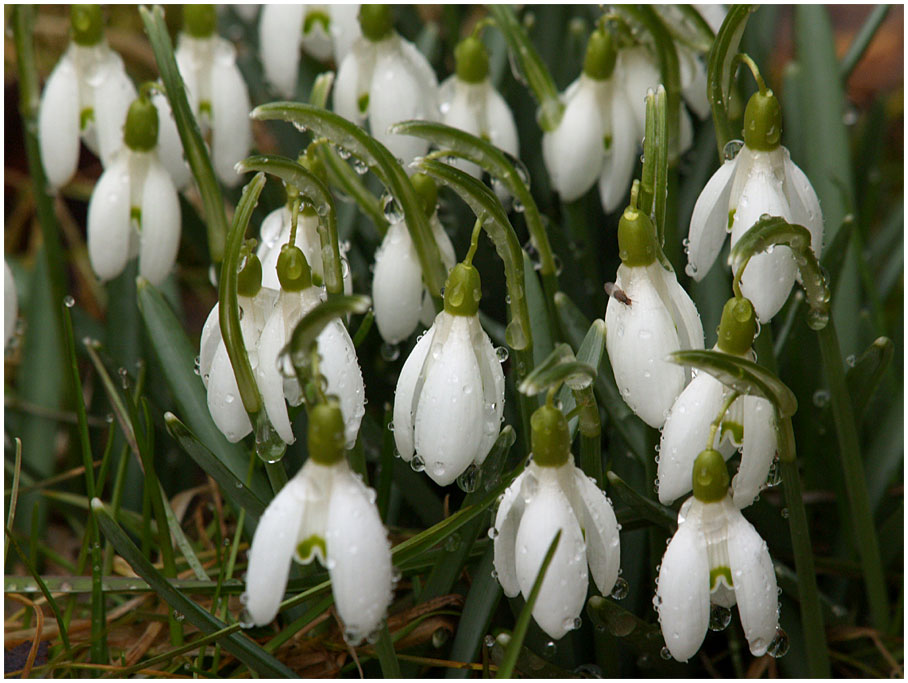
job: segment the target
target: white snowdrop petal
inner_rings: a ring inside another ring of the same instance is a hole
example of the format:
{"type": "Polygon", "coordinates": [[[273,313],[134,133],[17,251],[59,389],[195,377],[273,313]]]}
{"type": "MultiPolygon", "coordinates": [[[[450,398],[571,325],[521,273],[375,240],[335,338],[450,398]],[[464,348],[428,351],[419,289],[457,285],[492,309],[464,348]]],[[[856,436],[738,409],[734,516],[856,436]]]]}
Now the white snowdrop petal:
{"type": "Polygon", "coordinates": [[[365,637],[378,628],[392,598],[392,570],[390,546],[386,532],[374,503],[375,493],[354,476],[344,461],[336,467],[346,470],[335,475],[333,490],[329,501],[325,535],[328,554],[328,564],[335,604],[347,632],[359,638],[365,637]]]}
{"type": "Polygon", "coordinates": [[[570,463],[573,473],[576,490],[579,495],[582,509],[576,511],[584,532],[587,546],[587,558],[590,570],[597,587],[602,595],[609,595],[618,579],[620,567],[620,545],[618,523],[611,504],[603,491],[579,469],[570,463]]]}
{"type": "Polygon", "coordinates": [[[219,304],[216,302],[209,314],[203,326],[200,341],[199,368],[199,373],[202,379],[204,385],[207,389],[210,371],[214,356],[222,339],[220,328],[219,315],[219,304]]]}
{"type": "Polygon", "coordinates": [[[512,111],[507,103],[487,79],[482,85],[485,97],[486,132],[492,144],[515,157],[519,155],[519,145],[518,132],[512,111]]]}
{"type": "Polygon", "coordinates": [[[702,62],[692,50],[679,44],[678,53],[682,87],[682,94],[687,105],[701,119],[707,118],[710,114],[710,106],[707,94],[707,77],[706,70],[702,62]]]}
{"type": "Polygon", "coordinates": [[[262,7],[259,23],[259,36],[260,56],[265,77],[284,98],[292,98],[296,89],[299,61],[299,47],[302,35],[305,6],[298,4],[267,4],[262,7]]]}
{"type": "Polygon", "coordinates": [[[397,344],[412,333],[419,321],[423,297],[422,271],[416,251],[405,222],[401,220],[390,225],[376,254],[373,274],[372,295],[375,322],[382,337],[388,344],[397,344]]]}
{"type": "Polygon", "coordinates": [[[354,42],[362,36],[358,18],[360,4],[341,4],[337,3],[329,5],[329,14],[331,18],[330,30],[333,46],[335,63],[339,65],[352,49],[354,42]]]}
{"type": "Polygon", "coordinates": [[[76,70],[71,56],[68,51],[61,58],[50,75],[42,93],[38,114],[38,137],[40,144],[41,159],[49,184],[53,187],[59,187],[68,183],[77,169],[80,146],[80,119],[78,85],[76,70]]]}
{"type": "Polygon", "coordinates": [[[108,54],[99,70],[103,70],[103,74],[93,92],[94,112],[94,127],[98,142],[98,150],[102,163],[106,168],[113,160],[115,155],[123,146],[124,127],[129,106],[137,98],[135,88],[127,74],[121,58],[114,51],[107,49],[108,54]]]}
{"type": "Polygon", "coordinates": [[[728,231],[729,205],[733,181],[737,164],[737,158],[724,162],[709,180],[696,201],[691,217],[689,229],[688,260],[689,264],[688,271],[697,282],[705,277],[720,252],[728,231]]]}
{"type": "Polygon", "coordinates": [[[505,396],[505,381],[501,365],[491,341],[481,326],[477,317],[471,317],[470,322],[472,342],[480,372],[483,402],[483,416],[482,433],[477,449],[475,463],[480,465],[484,461],[500,432],[505,396]]]}
{"type": "Polygon", "coordinates": [[[158,285],[164,280],[173,268],[179,247],[181,231],[181,214],[176,190],[167,172],[161,164],[153,161],[147,170],[142,198],[139,261],[140,274],[153,284],[158,285]]]}
{"type": "Polygon", "coordinates": [[[639,46],[619,50],[615,73],[619,75],[629,103],[634,113],[636,129],[635,138],[642,139],[645,129],[645,99],[648,88],[655,91],[661,81],[661,77],[654,58],[645,47],[639,46]]]}
{"type": "MultiPolygon", "coordinates": [[[[476,136],[481,136],[482,132],[479,119],[481,103],[479,98],[483,95],[479,91],[481,84],[472,84],[461,81],[453,74],[442,86],[446,92],[450,92],[452,96],[449,101],[443,103],[441,109],[443,123],[476,136]]],[[[481,169],[477,165],[458,158],[453,161],[454,166],[476,178],[481,178],[481,169]]]]}
{"type": "Polygon", "coordinates": [[[344,419],[346,447],[353,448],[364,413],[365,397],[363,380],[354,345],[346,328],[339,320],[335,319],[325,327],[317,340],[320,362],[319,371],[327,379],[327,393],[338,397],[344,419]]]}
{"type": "Polygon", "coordinates": [[[225,346],[222,342],[218,347],[211,364],[210,373],[208,384],[207,403],[213,420],[218,428],[232,444],[237,442],[252,431],[252,427],[240,396],[233,369],[225,346]]]}
{"type": "Polygon", "coordinates": [[[606,154],[599,180],[599,190],[601,203],[606,213],[610,213],[618,209],[625,198],[631,183],[632,174],[635,167],[640,140],[632,133],[636,128],[633,111],[623,94],[614,89],[611,105],[612,120],[610,153],[606,154]]]}
{"type": "Polygon", "coordinates": [[[248,566],[246,576],[246,609],[256,625],[262,626],[271,622],[277,614],[287,583],[291,561],[296,549],[301,524],[305,509],[306,487],[300,476],[295,476],[282,488],[268,506],[259,521],[248,554],[248,566]]]}
{"type": "Polygon", "coordinates": [[[749,506],[756,498],[767,479],[768,474],[778,447],[778,440],[772,404],[764,398],[753,396],[743,396],[737,400],[743,404],[743,425],[744,441],[741,462],[737,473],[732,482],[733,503],[740,509],[749,506]]]}
{"type": "Polygon", "coordinates": [[[777,584],[772,562],[766,543],[742,514],[729,505],[728,528],[727,549],[735,596],[742,626],[752,654],[758,657],[764,654],[775,636],[778,626],[778,605],[777,584]]]}
{"type": "Polygon", "coordinates": [[[706,634],[710,609],[710,570],[708,561],[706,540],[700,528],[699,520],[690,517],[680,524],[662,559],[658,578],[657,595],[659,619],[663,636],[671,655],[678,661],[685,662],[697,652],[706,634]]]}
{"type": "Polygon", "coordinates": [[[249,115],[251,108],[247,86],[236,64],[232,47],[225,41],[216,47],[214,60],[211,71],[212,145],[212,163],[219,178],[226,185],[232,187],[237,185],[243,177],[234,170],[235,165],[247,156],[252,144],[252,133],[249,115]]]}
{"type": "MultiPolygon", "coordinates": [[[[333,51],[332,41],[330,36],[326,31],[323,22],[316,20],[311,23],[310,30],[302,35],[301,48],[309,55],[315,59],[322,62],[326,62],[332,57],[333,51]]],[[[322,13],[325,7],[316,5],[311,10],[322,13]]]]}
{"type": "Polygon", "coordinates": [[[691,381],[674,402],[661,433],[657,475],[659,500],[664,505],[669,505],[692,488],[691,474],[695,460],[705,447],[711,424],[720,411],[725,399],[724,385],[708,373],[700,372],[691,381]]]}
{"type": "Polygon", "coordinates": [[[701,319],[694,303],[683,287],[678,282],[675,273],[667,270],[656,262],[649,267],[652,276],[651,280],[658,284],[656,273],[662,280],[662,285],[667,293],[667,297],[663,295],[663,300],[669,308],[669,312],[674,322],[681,349],[704,349],[704,336],[701,319]]]}
{"type": "Polygon", "coordinates": [[[340,63],[332,94],[332,103],[334,112],[352,122],[362,125],[366,119],[367,111],[361,111],[359,105],[360,97],[369,94],[369,85],[368,80],[371,76],[371,66],[374,62],[374,50],[370,48],[366,40],[362,38],[354,43],[352,49],[343,59],[340,63]]]}
{"type": "Polygon", "coordinates": [[[4,346],[6,347],[15,333],[17,314],[18,316],[18,300],[14,277],[8,263],[4,259],[4,346]]]}
{"type": "Polygon", "coordinates": [[[99,278],[106,281],[115,277],[122,272],[129,257],[131,233],[133,229],[130,222],[131,205],[130,198],[130,179],[127,153],[124,153],[102,173],[94,189],[89,203],[87,219],[87,237],[89,258],[93,269],[99,278]]]}
{"type": "Polygon", "coordinates": [[[535,483],[535,478],[530,468],[527,468],[510,484],[503,495],[497,510],[493,528],[494,565],[498,580],[506,596],[515,597],[520,591],[516,570],[516,552],[517,534],[525,507],[522,490],[528,477],[535,483]]]}
{"type": "Polygon", "coordinates": [[[786,149],[785,162],[785,190],[791,209],[793,222],[807,228],[811,235],[811,247],[817,257],[821,257],[823,244],[823,218],[818,198],[809,180],[802,170],[791,160],[786,149]]]}
{"type": "Polygon", "coordinates": [[[437,484],[444,486],[453,482],[477,457],[484,419],[482,383],[479,366],[472,346],[469,318],[464,316],[453,316],[450,333],[439,350],[439,357],[427,367],[424,382],[417,406],[414,427],[415,449],[425,462],[426,472],[437,484]]]}
{"type": "Polygon", "coordinates": [[[546,573],[532,613],[537,624],[551,637],[557,640],[573,629],[574,620],[581,614],[585,602],[588,583],[588,573],[582,533],[567,498],[559,486],[554,472],[545,472],[543,468],[537,468],[540,476],[537,492],[526,505],[516,537],[516,572],[521,591],[525,598],[529,595],[540,571],[545,556],[557,532],[562,531],[558,546],[546,573]]]}
{"type": "Polygon", "coordinates": [[[457,260],[455,250],[450,238],[441,223],[436,212],[432,216],[429,222],[432,229],[433,236],[439,249],[442,261],[447,271],[453,268],[457,260]]]}
{"type": "Polygon", "coordinates": [[[418,397],[415,393],[430,350],[438,322],[436,321],[423,335],[417,342],[404,364],[399,375],[395,392],[393,414],[395,444],[400,455],[406,461],[411,461],[414,451],[414,428],[418,397]]]}
{"type": "Polygon", "coordinates": [[[152,95],[152,101],[158,111],[159,128],[157,152],[158,158],[167,170],[171,177],[174,185],[178,190],[188,185],[193,175],[184,156],[182,145],[170,107],[165,95],[157,92],[152,95]]]}
{"type": "Polygon", "coordinates": [[[601,175],[605,156],[605,135],[610,128],[605,117],[610,114],[602,108],[604,83],[596,81],[585,76],[581,76],[577,87],[572,90],[574,96],[567,100],[561,121],[556,129],[543,135],[542,146],[544,160],[553,186],[564,201],[573,201],[584,195],[601,175]]]}
{"type": "MultiPolygon", "coordinates": [[[[285,400],[284,379],[278,367],[279,354],[288,341],[284,302],[279,301],[267,321],[260,335],[256,349],[258,360],[255,370],[256,383],[259,389],[267,416],[275,430],[285,443],[293,443],[295,439],[292,429],[285,400]]],[[[281,297],[294,295],[284,292],[281,297]]]]}

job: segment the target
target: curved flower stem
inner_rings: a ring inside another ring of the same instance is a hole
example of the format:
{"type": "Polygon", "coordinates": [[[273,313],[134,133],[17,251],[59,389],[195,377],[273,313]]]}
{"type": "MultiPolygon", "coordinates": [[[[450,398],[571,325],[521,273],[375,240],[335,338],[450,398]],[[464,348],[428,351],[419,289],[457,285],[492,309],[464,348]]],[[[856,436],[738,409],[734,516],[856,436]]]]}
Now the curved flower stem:
{"type": "Polygon", "coordinates": [[[330,184],[353,199],[362,212],[369,218],[375,227],[380,237],[384,237],[388,229],[389,224],[383,213],[380,200],[371,193],[352,168],[331,148],[330,143],[326,138],[319,138],[313,142],[310,148],[314,148],[324,164],[330,184]]]}
{"type": "Polygon", "coordinates": [[[758,67],[752,58],[745,53],[739,53],[732,59],[731,72],[733,77],[740,63],[744,63],[750,70],[757,84],[760,93],[765,95],[767,92],[767,87],[758,67]]]}
{"type": "Polygon", "coordinates": [[[711,424],[707,441],[705,448],[710,449],[714,448],[715,438],[722,421],[730,407],[740,394],[736,391],[732,390],[726,398],[715,419],[711,424]]]}

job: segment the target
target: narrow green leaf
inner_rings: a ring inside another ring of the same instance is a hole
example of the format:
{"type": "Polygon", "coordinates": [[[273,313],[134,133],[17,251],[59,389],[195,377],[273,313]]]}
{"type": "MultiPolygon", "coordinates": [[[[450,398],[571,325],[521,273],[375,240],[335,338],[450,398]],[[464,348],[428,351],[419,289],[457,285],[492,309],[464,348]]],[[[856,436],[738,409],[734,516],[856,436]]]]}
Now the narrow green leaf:
{"type": "Polygon", "coordinates": [[[309,381],[311,355],[318,336],[331,321],[347,314],[363,314],[371,307],[371,300],[366,295],[340,295],[318,304],[301,319],[294,329],[289,342],[281,354],[288,353],[302,386],[309,381]]]}
{"type": "Polygon", "coordinates": [[[638,655],[647,655],[654,661],[659,661],[661,649],[665,644],[658,624],[646,622],[622,607],[612,600],[601,596],[593,596],[588,600],[586,611],[597,628],[603,628],[614,637],[619,638],[622,644],[638,655]]]}
{"type": "Polygon", "coordinates": [[[713,350],[683,350],[671,354],[669,360],[677,364],[691,366],[707,372],[726,385],[743,395],[759,395],[773,403],[782,418],[793,416],[797,409],[797,399],[788,387],[772,373],[765,368],[748,360],[713,350]]]}
{"type": "Polygon", "coordinates": [[[518,387],[519,392],[532,396],[547,390],[554,385],[559,385],[563,382],[579,387],[584,386],[589,386],[596,377],[597,373],[596,368],[576,360],[574,354],[569,345],[562,343],[555,347],[551,354],[525,377],[518,387]]]}
{"type": "Polygon", "coordinates": [[[375,645],[375,650],[378,657],[381,668],[382,674],[385,679],[401,679],[401,674],[400,663],[398,661],[393,642],[386,622],[383,622],[380,630],[378,639],[375,645]]]}
{"type": "Polygon", "coordinates": [[[309,101],[312,105],[323,108],[326,108],[328,104],[328,98],[335,79],[335,73],[332,71],[327,71],[318,75],[315,80],[311,89],[309,101]]]}
{"type": "Polygon", "coordinates": [[[181,141],[183,152],[198,186],[202,200],[208,233],[209,254],[214,262],[220,262],[224,251],[228,227],[219,185],[198,124],[189,105],[183,81],[176,63],[172,44],[165,21],[163,8],[156,6],[151,9],[140,7],[139,11],[147,33],[181,141]]]}
{"type": "MultiPolygon", "coordinates": [[[[17,437],[15,439],[15,459],[13,469],[13,474],[12,485],[10,491],[10,499],[6,525],[8,529],[12,529],[14,524],[19,492],[19,485],[21,473],[22,451],[22,440],[17,437]]],[[[9,536],[5,538],[4,558],[8,557],[9,536]]]]}
{"type": "Polygon", "coordinates": [[[877,5],[872,10],[850,45],[839,66],[840,75],[842,82],[846,83],[855,68],[863,57],[866,51],[889,12],[891,5],[877,5]]]}
{"type": "MultiPolygon", "coordinates": [[[[593,321],[579,346],[576,355],[576,360],[587,365],[596,370],[598,376],[601,364],[605,354],[605,323],[601,318],[593,321]]],[[[561,402],[563,413],[568,414],[576,407],[576,400],[570,386],[564,385],[557,394],[557,400],[561,402]]],[[[578,425],[578,419],[571,419],[569,423],[571,427],[571,437],[575,436],[578,425]]]]}
{"type": "Polygon", "coordinates": [[[504,335],[508,344],[514,350],[531,350],[533,344],[530,318],[525,293],[523,252],[515,232],[497,198],[491,190],[480,181],[452,166],[430,159],[423,159],[418,164],[420,169],[441,183],[450,187],[468,204],[494,243],[497,252],[504,264],[511,317],[504,335]]]}
{"type": "Polygon", "coordinates": [[[618,500],[625,504],[638,516],[649,521],[666,530],[669,534],[673,534],[677,527],[677,514],[670,509],[642,495],[625,482],[619,475],[611,471],[606,473],[610,493],[618,500]]]}
{"type": "MultiPolygon", "coordinates": [[[[154,587],[156,593],[175,610],[182,614],[186,619],[203,633],[208,634],[225,629],[228,626],[213,616],[173,586],[142,554],[112,517],[106,507],[98,498],[91,500],[91,508],[105,535],[113,544],[117,551],[144,580],[154,587]]],[[[234,632],[225,636],[220,642],[221,646],[235,656],[247,666],[261,676],[279,678],[289,678],[296,677],[295,673],[264,650],[258,644],[241,634],[234,632]]]]}
{"type": "Polygon", "coordinates": [[[849,369],[846,374],[846,382],[856,418],[860,419],[890,364],[894,354],[894,343],[887,337],[880,337],[872,343],[849,369]]]}
{"type": "Polygon", "coordinates": [[[496,678],[504,679],[511,678],[529,626],[533,608],[542,586],[547,571],[556,551],[563,531],[559,529],[555,535],[547,551],[526,602],[517,620],[512,634],[507,645],[503,660],[499,667],[496,678]]]}

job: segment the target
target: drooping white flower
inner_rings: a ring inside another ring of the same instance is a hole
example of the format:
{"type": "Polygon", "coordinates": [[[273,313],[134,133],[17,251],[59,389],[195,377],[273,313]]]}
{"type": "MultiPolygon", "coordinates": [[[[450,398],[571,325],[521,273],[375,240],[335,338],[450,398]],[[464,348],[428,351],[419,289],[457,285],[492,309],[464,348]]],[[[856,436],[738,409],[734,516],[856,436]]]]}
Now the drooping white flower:
{"type": "Polygon", "coordinates": [[[595,482],[574,465],[570,450],[570,434],[566,420],[562,413],[551,405],[545,405],[536,411],[531,419],[533,459],[503,494],[490,535],[494,538],[494,565],[504,593],[511,598],[520,593],[529,596],[549,547],[556,533],[561,530],[559,544],[545,576],[532,613],[539,626],[552,638],[558,639],[577,627],[587,594],[588,570],[601,594],[609,595],[619,576],[620,558],[619,527],[610,502],[595,482]]]}
{"type": "MultiPolygon", "coordinates": [[[[439,89],[439,106],[443,123],[487,140],[516,158],[519,151],[518,135],[513,115],[507,103],[491,84],[488,75],[488,54],[480,39],[470,36],[455,47],[456,72],[443,82],[439,89]]],[[[459,168],[479,179],[480,169],[474,164],[458,159],[453,163],[459,168]]]]}
{"type": "Polygon", "coordinates": [[[156,156],[156,145],[158,129],[156,109],[147,98],[141,97],[130,106],[125,126],[124,146],[112,159],[94,187],[88,209],[87,224],[88,253],[93,270],[101,280],[110,280],[121,273],[129,259],[139,256],[139,273],[154,285],[160,284],[172,269],[176,259],[181,233],[181,214],[176,190],[169,175],[156,156]]]}
{"type": "MultiPolygon", "coordinates": [[[[249,114],[251,108],[247,85],[236,63],[236,52],[232,44],[215,33],[216,21],[214,7],[210,5],[185,5],[184,10],[184,29],[179,35],[175,58],[186,89],[189,104],[204,133],[210,130],[212,166],[222,183],[234,187],[242,177],[235,172],[234,165],[247,156],[252,144],[252,132],[249,114]]],[[[172,149],[178,142],[171,139],[167,143],[172,149]]],[[[164,128],[162,134],[171,135],[169,128],[164,128]]]]}
{"type": "Polygon", "coordinates": [[[101,160],[105,167],[112,163],[123,142],[123,126],[130,103],[136,98],[136,90],[126,73],[121,57],[111,49],[104,39],[100,5],[74,5],[72,9],[73,40],[50,75],[41,97],[38,114],[38,135],[42,162],[49,184],[56,188],[67,184],[77,169],[81,139],[101,160]]]}
{"type": "Polygon", "coordinates": [[[698,456],[693,473],[694,496],[683,504],[679,513],[677,530],[663,556],[658,578],[656,603],[662,632],[669,651],[677,661],[686,661],[696,653],[703,641],[709,624],[711,604],[729,608],[737,604],[743,630],[752,654],[759,657],[767,652],[778,630],[778,599],[775,573],[766,543],[733,503],[727,491],[728,475],[721,454],[708,449],[698,456]]]}
{"type": "MultiPolygon", "coordinates": [[[[711,426],[726,405],[732,391],[709,373],[702,371],[696,374],[672,406],[661,433],[657,477],[659,499],[666,506],[691,490],[691,472],[696,458],[705,447],[715,448],[727,461],[738,447],[742,449],[741,465],[732,482],[732,494],[735,505],[741,509],[751,504],[764,484],[778,448],[774,411],[771,402],[759,396],[740,396],[728,407],[712,442],[707,444],[711,426]]],[[[731,298],[725,305],[719,329],[719,339],[715,350],[752,360],[751,344],[755,330],[753,307],[746,299],[731,298]]]]}
{"type": "Polygon", "coordinates": [[[645,422],[653,427],[661,427],[670,408],[689,380],[686,369],[666,361],[668,354],[684,349],[702,349],[704,345],[702,325],[695,306],[672,272],[656,259],[657,249],[654,226],[648,217],[631,205],[625,211],[619,223],[619,254],[622,260],[606,310],[606,344],[616,383],[625,402],[645,422]]]}
{"type": "Polygon", "coordinates": [[[351,52],[340,63],[333,95],[333,106],[336,113],[359,125],[369,124],[369,132],[408,168],[411,161],[428,150],[429,142],[416,137],[388,133],[389,127],[401,121],[411,119],[437,120],[438,116],[436,75],[426,59],[413,44],[394,32],[390,11],[387,5],[361,5],[360,10],[360,23],[363,35],[354,42],[351,52]]]}
{"type": "Polygon", "coordinates": [[[353,473],[343,456],[344,433],[343,418],[336,403],[319,404],[309,414],[309,458],[301,469],[274,498],[259,521],[249,552],[246,579],[245,607],[252,624],[265,625],[275,618],[286,587],[291,559],[305,564],[317,557],[329,573],[336,608],[344,624],[346,641],[356,645],[379,627],[392,598],[393,586],[390,546],[375,504],[375,492],[364,485],[361,478],[353,473]]]}
{"type": "Polygon", "coordinates": [[[359,5],[329,5],[272,4],[263,6],[259,24],[259,42],[264,75],[283,97],[292,98],[296,90],[299,65],[299,48],[319,61],[327,61],[333,56],[338,65],[349,51],[354,40],[360,36],[359,24],[356,19],[359,5]]]}
{"type": "Polygon", "coordinates": [[[564,201],[572,201],[584,195],[598,180],[601,201],[605,211],[610,212],[619,206],[630,184],[640,138],[635,126],[632,109],[615,72],[616,54],[610,33],[602,28],[592,33],[588,44],[583,73],[566,89],[561,98],[565,106],[562,117],[556,129],[543,135],[542,147],[544,160],[553,186],[564,201]]]}
{"type": "Polygon", "coordinates": [[[470,264],[455,265],[445,285],[445,310],[438,314],[432,326],[419,340],[402,368],[396,388],[393,417],[395,442],[400,455],[416,469],[424,467],[428,475],[439,485],[449,485],[472,464],[481,465],[499,433],[504,401],[504,376],[491,342],[479,323],[477,314],[480,296],[479,274],[470,264]]]}
{"type": "Polygon", "coordinates": [[[11,270],[6,260],[4,260],[4,347],[8,346],[16,331],[16,323],[18,312],[18,303],[17,292],[14,278],[11,270]]]}
{"type": "MultiPolygon", "coordinates": [[[[260,335],[257,348],[256,380],[269,420],[280,437],[288,444],[295,440],[292,430],[285,401],[294,406],[303,402],[302,389],[294,372],[285,368],[287,362],[279,356],[291,338],[295,325],[324,298],[324,290],[312,285],[311,274],[300,249],[293,247],[284,248],[277,266],[281,287],[274,307],[268,316],[260,335]],[[295,271],[289,265],[292,260],[298,261],[303,268],[304,275],[294,278],[285,274],[295,271]]],[[[352,340],[341,320],[333,319],[317,337],[319,360],[318,371],[327,381],[325,393],[337,396],[345,421],[345,437],[348,448],[353,446],[365,411],[365,397],[363,379],[352,340]]]]}
{"type": "MultiPolygon", "coordinates": [[[[810,231],[812,249],[819,258],[823,236],[823,219],[817,196],[805,174],[791,160],[788,150],[779,144],[781,129],[781,111],[776,97],[769,90],[753,94],[745,112],[744,145],[733,159],[726,160],[707,183],[696,202],[690,221],[687,273],[697,281],[706,275],[722,248],[727,232],[731,232],[732,247],[763,214],[782,217],[788,222],[802,225],[810,231]]],[[[769,321],[784,305],[797,275],[797,266],[788,246],[777,246],[773,250],[754,255],[749,261],[741,281],[741,291],[753,304],[761,322],[769,321]]]]}

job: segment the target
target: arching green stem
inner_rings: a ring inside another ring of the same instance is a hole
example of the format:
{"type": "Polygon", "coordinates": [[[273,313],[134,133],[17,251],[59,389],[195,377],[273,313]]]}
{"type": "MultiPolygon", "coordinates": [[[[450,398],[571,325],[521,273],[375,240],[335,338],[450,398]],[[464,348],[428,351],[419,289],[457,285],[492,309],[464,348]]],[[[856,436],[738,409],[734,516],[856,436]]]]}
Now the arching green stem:
{"type": "Polygon", "coordinates": [[[729,393],[714,420],[710,425],[709,434],[704,448],[710,449],[714,447],[716,435],[727,412],[739,395],[738,391],[732,390],[729,393]]]}
{"type": "Polygon", "coordinates": [[[751,57],[745,53],[738,53],[732,61],[731,72],[734,75],[740,63],[744,63],[750,70],[758,86],[760,93],[765,94],[767,93],[767,87],[761,75],[758,67],[751,57]]]}

